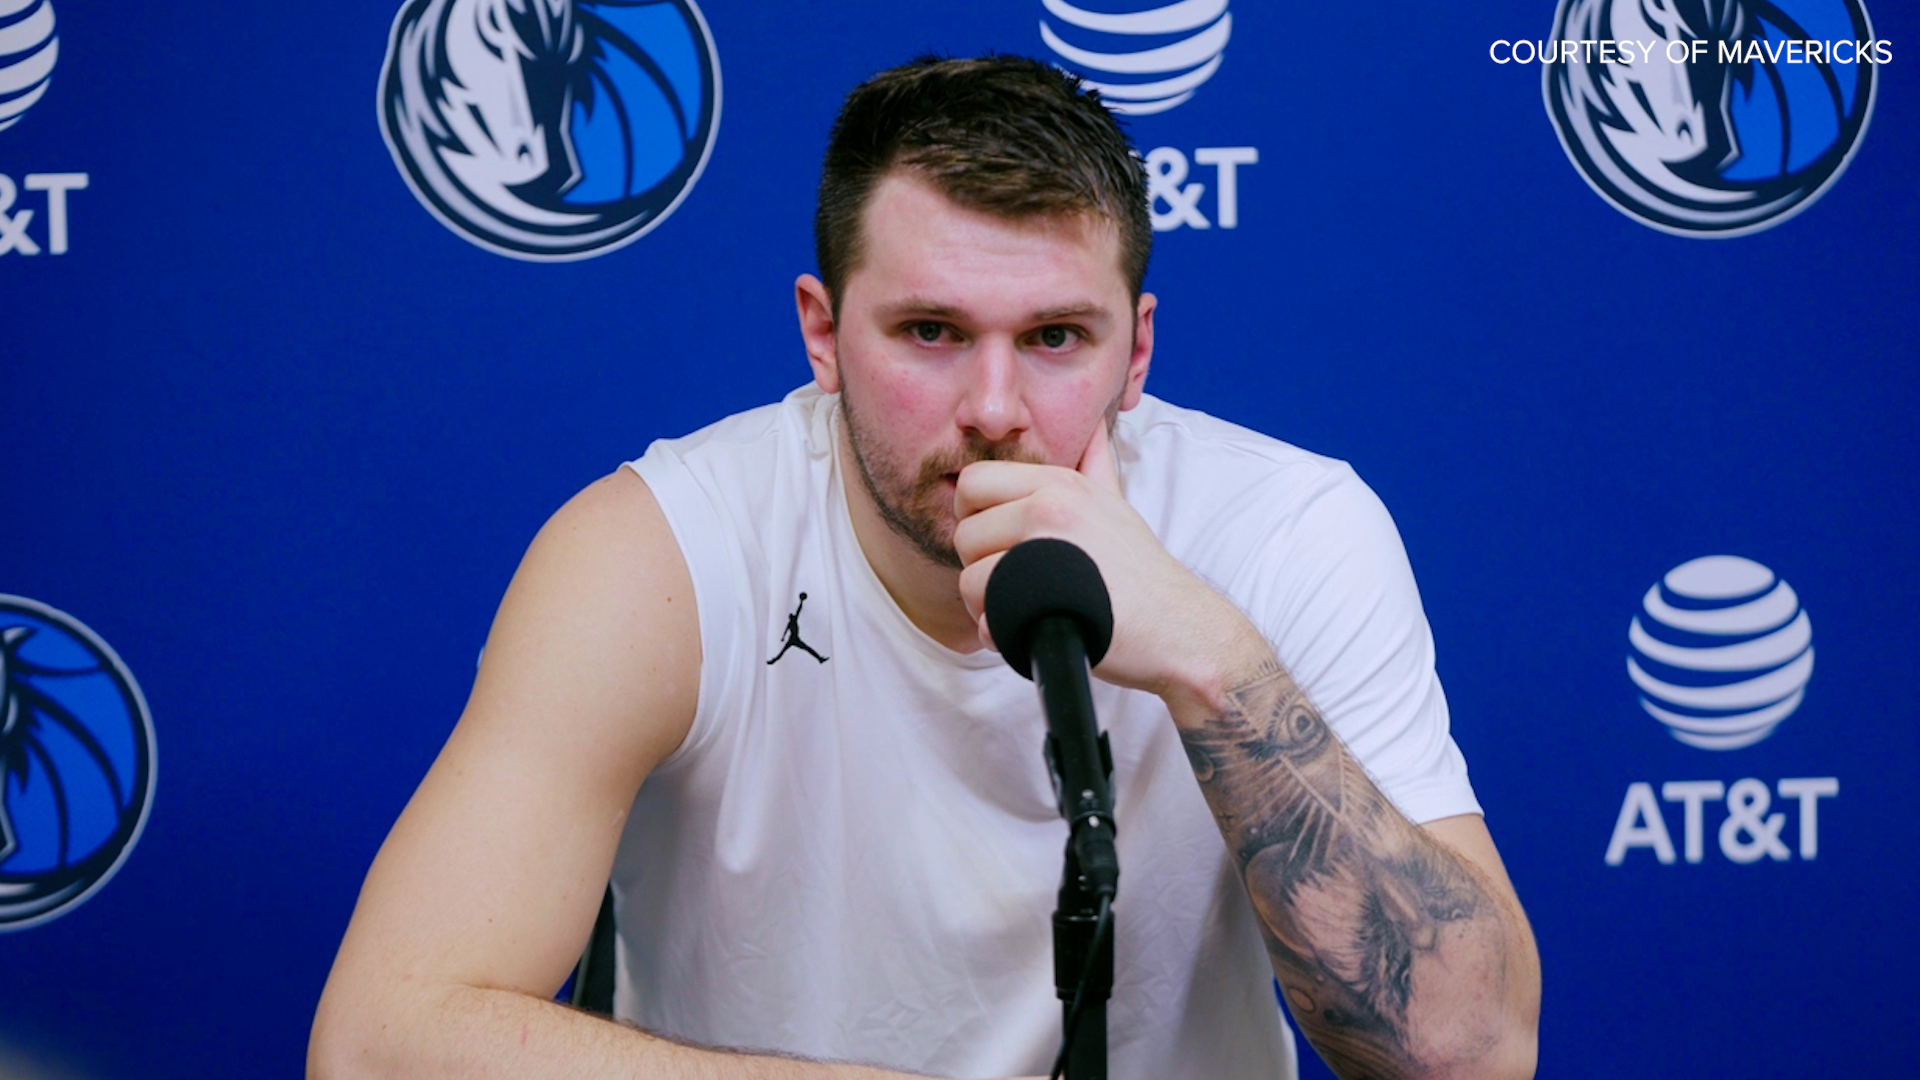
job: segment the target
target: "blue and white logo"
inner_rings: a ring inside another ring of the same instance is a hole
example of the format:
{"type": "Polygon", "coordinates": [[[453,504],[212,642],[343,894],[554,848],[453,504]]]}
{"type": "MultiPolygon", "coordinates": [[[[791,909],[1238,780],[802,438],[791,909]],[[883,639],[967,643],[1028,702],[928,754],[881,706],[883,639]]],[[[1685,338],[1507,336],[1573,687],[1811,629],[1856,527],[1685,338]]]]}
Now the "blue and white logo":
{"type": "Polygon", "coordinates": [[[101,889],[125,861],[143,831],[153,800],[156,761],[153,729],[144,696],[123,662],[97,635],[72,617],[31,600],[0,594],[0,932],[26,929],[61,916],[101,889]]]}
{"type": "Polygon", "coordinates": [[[720,112],[720,72],[712,39],[700,9],[690,0],[409,0],[395,19],[380,89],[380,126],[394,159],[417,197],[444,224],[479,246],[509,257],[538,261],[577,260],[599,255],[637,239],[670,215],[693,188],[711,152],[720,112]]]}
{"type": "Polygon", "coordinates": [[[1042,19],[1039,30],[1046,45],[1075,71],[1097,73],[1099,77],[1082,80],[1098,92],[1110,110],[1119,114],[1142,115],[1164,112],[1185,102],[1219,70],[1232,30],[1232,16],[1227,11],[1229,0],[1182,0],[1138,12],[1116,14],[1084,10],[1064,0],[1041,0],[1052,21],[1042,19]]]}
{"type": "Polygon", "coordinates": [[[1738,556],[1716,555],[1694,559],[1671,570],[1648,591],[1629,629],[1628,675],[1641,692],[1640,705],[1683,743],[1708,750],[1732,750],[1760,742],[1801,705],[1815,663],[1810,621],[1794,590],[1764,565],[1738,556]]]}
{"type": "Polygon", "coordinates": [[[0,0],[0,131],[13,126],[47,91],[58,56],[58,40],[55,30],[55,16],[50,0],[0,0]]]}
{"type": "Polygon", "coordinates": [[[1872,114],[1880,58],[1862,0],[1561,0],[1552,37],[1563,44],[1600,40],[1645,43],[1616,52],[1563,48],[1543,68],[1543,93],[1563,148],[1591,187],[1616,208],[1654,229],[1690,237],[1733,237],[1771,228],[1812,204],[1836,181],[1855,153],[1872,114]]]}

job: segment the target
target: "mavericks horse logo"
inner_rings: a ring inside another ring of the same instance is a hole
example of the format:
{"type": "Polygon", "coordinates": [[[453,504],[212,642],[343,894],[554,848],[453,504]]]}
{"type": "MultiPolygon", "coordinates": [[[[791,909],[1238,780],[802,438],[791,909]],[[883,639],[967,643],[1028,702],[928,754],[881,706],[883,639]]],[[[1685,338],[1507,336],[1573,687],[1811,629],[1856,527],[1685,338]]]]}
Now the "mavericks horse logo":
{"type": "Polygon", "coordinates": [[[721,102],[718,62],[704,18],[692,0],[408,0],[395,19],[380,88],[380,125],[396,163],[417,197],[444,224],[484,249],[536,262],[583,259],[617,248],[643,235],[677,208],[700,175],[713,145],[721,102]]]}
{"type": "Polygon", "coordinates": [[[1554,27],[1554,41],[1613,40],[1651,43],[1651,51],[1603,61],[1592,49],[1570,56],[1565,49],[1543,68],[1543,95],[1564,149],[1590,185],[1617,209],[1656,229],[1690,237],[1731,237],[1768,229],[1810,205],[1837,180],[1857,148],[1872,113],[1877,79],[1872,28],[1861,0],[1561,0],[1554,27]],[[1809,41],[1823,43],[1815,52],[1785,46],[1809,41]]]}
{"type": "Polygon", "coordinates": [[[154,733],[145,700],[124,663],[97,635],[71,617],[32,600],[0,594],[0,932],[23,929],[57,918],[102,888],[124,862],[142,832],[152,805],[155,775],[154,733]]]}

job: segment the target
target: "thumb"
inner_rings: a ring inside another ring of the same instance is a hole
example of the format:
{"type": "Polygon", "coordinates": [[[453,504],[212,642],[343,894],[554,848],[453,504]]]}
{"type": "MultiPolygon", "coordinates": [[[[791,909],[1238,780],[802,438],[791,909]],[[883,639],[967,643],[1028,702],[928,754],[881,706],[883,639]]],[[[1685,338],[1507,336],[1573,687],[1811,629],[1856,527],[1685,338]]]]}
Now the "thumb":
{"type": "Polygon", "coordinates": [[[1119,474],[1109,435],[1109,423],[1104,419],[1097,425],[1077,467],[1077,471],[1100,487],[1116,494],[1122,494],[1119,474]]]}

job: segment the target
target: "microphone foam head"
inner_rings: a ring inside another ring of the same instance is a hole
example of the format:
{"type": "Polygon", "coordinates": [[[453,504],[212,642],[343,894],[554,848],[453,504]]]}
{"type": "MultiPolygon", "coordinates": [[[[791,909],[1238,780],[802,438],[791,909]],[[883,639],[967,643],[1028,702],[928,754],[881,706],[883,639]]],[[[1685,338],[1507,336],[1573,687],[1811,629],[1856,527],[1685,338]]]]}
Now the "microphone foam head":
{"type": "Polygon", "coordinates": [[[1069,616],[1079,623],[1089,664],[1098,664],[1110,645],[1114,625],[1110,597],[1096,564],[1082,549],[1062,539],[1043,538],[1024,541],[1006,552],[990,576],[984,600],[989,632],[1002,655],[1017,672],[1031,679],[1031,647],[1033,631],[1040,620],[1049,616],[1069,616]]]}

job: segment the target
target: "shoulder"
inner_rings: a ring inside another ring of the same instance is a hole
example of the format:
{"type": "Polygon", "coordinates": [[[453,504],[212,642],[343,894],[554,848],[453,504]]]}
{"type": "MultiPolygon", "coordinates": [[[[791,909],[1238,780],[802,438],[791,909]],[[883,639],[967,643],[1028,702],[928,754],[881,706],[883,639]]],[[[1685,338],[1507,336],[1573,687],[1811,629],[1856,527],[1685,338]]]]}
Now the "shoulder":
{"type": "Polygon", "coordinates": [[[1478,812],[1461,756],[1450,738],[1447,706],[1435,671],[1433,644],[1417,586],[1399,531],[1380,498],[1346,463],[1192,410],[1144,400],[1132,439],[1141,460],[1126,472],[1128,500],[1135,501],[1135,476],[1145,476],[1142,498],[1155,500],[1168,549],[1237,604],[1274,647],[1275,654],[1387,796],[1416,822],[1478,812]]]}
{"type": "Polygon", "coordinates": [[[1377,536],[1383,529],[1398,542],[1383,505],[1347,462],[1318,454],[1252,429],[1145,395],[1139,407],[1121,415],[1116,440],[1129,501],[1149,520],[1170,550],[1220,584],[1259,552],[1300,544],[1349,543],[1357,536],[1377,536]]]}
{"type": "MultiPolygon", "coordinates": [[[[831,464],[832,416],[838,400],[810,385],[796,390],[779,402],[736,414],[682,437],[654,441],[643,456],[626,464],[626,468],[647,482],[677,537],[692,556],[694,547],[728,540],[754,548],[758,534],[770,526],[770,510],[817,486],[831,464]]],[[[748,550],[749,562],[761,557],[758,551],[748,550]]]]}
{"type": "Polygon", "coordinates": [[[1347,462],[1310,451],[1267,434],[1144,394],[1138,407],[1120,416],[1115,438],[1131,499],[1136,480],[1151,494],[1154,488],[1191,501],[1228,500],[1240,495],[1261,494],[1270,504],[1273,499],[1305,500],[1332,489],[1365,487],[1347,462]]]}
{"type": "Polygon", "coordinates": [[[623,468],[591,484],[563,505],[537,533],[510,585],[496,617],[468,712],[482,723],[504,722],[524,708],[545,717],[548,730],[575,729],[582,749],[624,747],[618,757],[637,770],[633,783],[679,743],[692,719],[700,660],[700,629],[687,564],[651,488],[637,475],[623,468]]]}
{"type": "Polygon", "coordinates": [[[1148,394],[1143,394],[1137,407],[1121,414],[1118,422],[1120,436],[1154,448],[1183,450],[1191,452],[1245,455],[1278,466],[1341,466],[1338,460],[1314,453],[1269,435],[1198,410],[1180,406],[1148,394]]]}
{"type": "Polygon", "coordinates": [[[752,474],[764,474],[766,464],[777,455],[797,453],[809,455],[823,448],[814,444],[827,441],[831,411],[839,400],[810,384],[797,389],[778,402],[736,413],[683,436],[655,440],[642,457],[626,464],[649,482],[675,469],[692,470],[702,475],[742,468],[752,474]]]}

